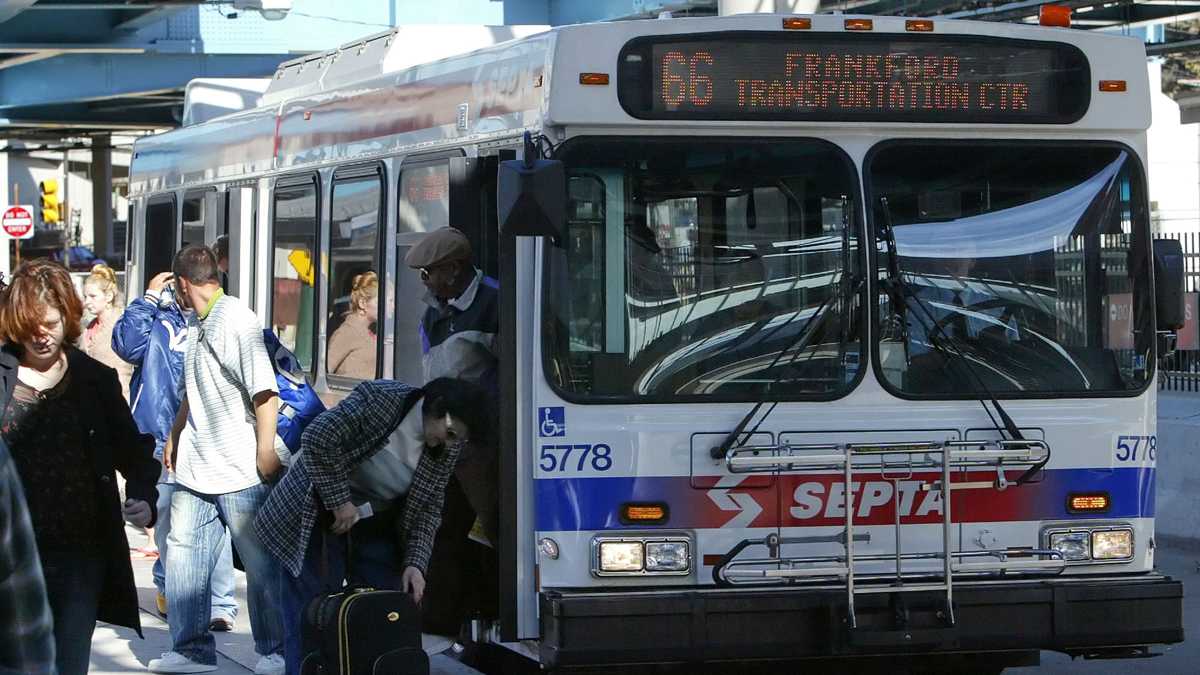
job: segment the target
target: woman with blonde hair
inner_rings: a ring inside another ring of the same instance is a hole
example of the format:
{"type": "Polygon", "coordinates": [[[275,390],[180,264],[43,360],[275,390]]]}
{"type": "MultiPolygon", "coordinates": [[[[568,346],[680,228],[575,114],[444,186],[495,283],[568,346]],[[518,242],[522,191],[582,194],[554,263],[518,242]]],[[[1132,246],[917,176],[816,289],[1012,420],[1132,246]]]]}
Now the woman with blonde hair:
{"type": "Polygon", "coordinates": [[[351,305],[341,324],[330,337],[327,354],[328,370],[330,374],[363,379],[373,379],[376,375],[376,323],[378,312],[378,296],[379,284],[377,274],[371,270],[354,276],[350,293],[351,305]]]}
{"type": "Polygon", "coordinates": [[[83,307],[94,317],[85,328],[79,347],[84,353],[116,371],[120,382],[122,395],[128,404],[129,398],[129,389],[133,367],[118,356],[112,348],[113,328],[122,313],[121,296],[115,272],[109,267],[102,263],[94,266],[90,274],[83,283],[83,307]]]}

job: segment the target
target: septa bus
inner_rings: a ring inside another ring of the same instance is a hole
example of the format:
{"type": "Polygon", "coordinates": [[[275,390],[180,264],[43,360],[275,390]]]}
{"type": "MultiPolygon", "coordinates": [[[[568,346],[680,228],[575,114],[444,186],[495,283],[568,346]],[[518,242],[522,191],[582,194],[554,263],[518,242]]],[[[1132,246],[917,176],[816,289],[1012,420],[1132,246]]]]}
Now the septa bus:
{"type": "Polygon", "coordinates": [[[612,664],[884,657],[894,663],[985,654],[988,668],[1033,662],[1044,648],[1089,657],[1136,657],[1183,638],[1180,583],[1155,570],[1156,363],[1180,317],[1180,255],[1151,238],[1145,167],[1150,114],[1144,46],[1134,39],[1091,32],[950,20],[760,15],[567,25],[428,62],[406,53],[403,30],[281,64],[259,106],[136,142],[132,167],[133,231],[128,258],[131,294],[167,265],[180,244],[231,236],[230,286],[274,328],[332,404],[357,382],[327,361],[327,344],[348,310],[351,279],[370,270],[381,280],[374,376],[420,381],[421,284],[402,256],[426,232],[452,224],[472,239],[479,269],[500,280],[499,612],[475,635],[523,654],[544,669],[612,664]]]}

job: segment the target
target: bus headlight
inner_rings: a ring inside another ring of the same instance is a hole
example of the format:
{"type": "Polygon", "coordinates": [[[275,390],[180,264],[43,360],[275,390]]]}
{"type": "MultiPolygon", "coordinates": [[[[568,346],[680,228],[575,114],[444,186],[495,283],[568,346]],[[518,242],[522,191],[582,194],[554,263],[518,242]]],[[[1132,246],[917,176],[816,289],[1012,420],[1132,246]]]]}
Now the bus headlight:
{"type": "Polygon", "coordinates": [[[592,573],[596,576],[683,576],[691,573],[690,537],[681,534],[647,535],[598,536],[592,539],[592,573]]]}
{"type": "Polygon", "coordinates": [[[1070,525],[1058,530],[1049,529],[1043,533],[1048,547],[1061,553],[1065,561],[1071,563],[1113,563],[1126,562],[1133,559],[1135,549],[1134,532],[1132,527],[1123,523],[1089,525],[1070,525]]]}
{"type": "Polygon", "coordinates": [[[1089,532],[1084,531],[1080,532],[1070,532],[1050,534],[1050,548],[1061,552],[1066,561],[1083,561],[1091,559],[1090,540],[1089,532]]]}
{"type": "Polygon", "coordinates": [[[599,561],[599,570],[603,572],[638,572],[643,569],[644,559],[644,544],[639,541],[603,541],[598,543],[599,561]]]}
{"type": "Polygon", "coordinates": [[[1103,531],[1094,531],[1091,536],[1092,558],[1096,560],[1129,559],[1133,557],[1133,532],[1129,528],[1103,531]]]}
{"type": "Polygon", "coordinates": [[[659,541],[659,542],[646,542],[646,570],[654,572],[679,572],[688,570],[690,561],[688,541],[659,541]]]}

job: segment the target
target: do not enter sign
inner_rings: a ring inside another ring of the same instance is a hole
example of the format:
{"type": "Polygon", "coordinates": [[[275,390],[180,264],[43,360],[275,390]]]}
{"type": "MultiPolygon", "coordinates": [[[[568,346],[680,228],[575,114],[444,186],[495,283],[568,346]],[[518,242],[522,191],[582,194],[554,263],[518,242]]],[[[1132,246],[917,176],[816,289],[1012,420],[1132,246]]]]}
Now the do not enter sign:
{"type": "Polygon", "coordinates": [[[32,207],[24,205],[16,205],[5,208],[0,216],[0,228],[3,232],[5,237],[15,239],[25,239],[32,238],[34,231],[34,221],[32,207]]]}

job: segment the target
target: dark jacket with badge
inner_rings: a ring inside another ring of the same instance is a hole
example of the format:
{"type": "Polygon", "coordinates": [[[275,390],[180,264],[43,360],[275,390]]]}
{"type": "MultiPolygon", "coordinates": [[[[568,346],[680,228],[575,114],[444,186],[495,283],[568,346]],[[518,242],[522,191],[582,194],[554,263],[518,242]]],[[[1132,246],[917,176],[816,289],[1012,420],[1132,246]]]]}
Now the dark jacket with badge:
{"type": "MultiPolygon", "coordinates": [[[[115,473],[119,471],[126,480],[127,498],[146,501],[151,507],[151,527],[156,519],[157,483],[162,466],[153,458],[154,438],[139,432],[124,399],[116,372],[73,347],[66,347],[69,375],[95,405],[83,406],[80,418],[88,440],[87,451],[100,502],[100,540],[106,559],[106,576],[100,596],[98,618],[102,621],[135,629],[141,634],[137,594],[124,527],[123,505],[120,500],[115,473]]],[[[6,411],[17,384],[19,362],[17,348],[7,344],[0,349],[0,412],[6,411]]]]}

